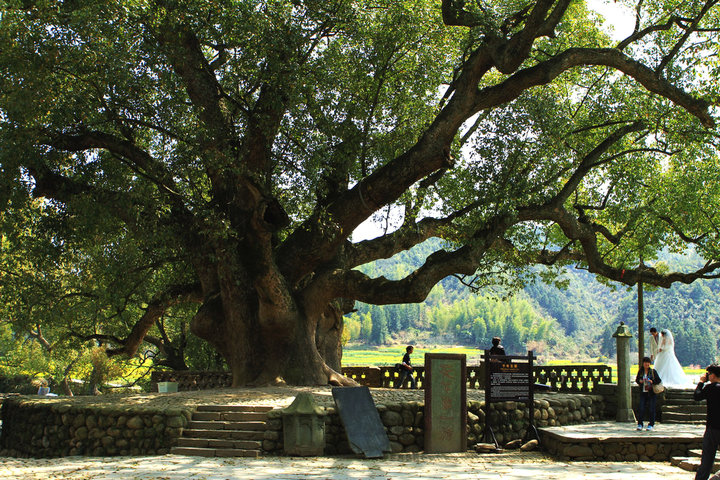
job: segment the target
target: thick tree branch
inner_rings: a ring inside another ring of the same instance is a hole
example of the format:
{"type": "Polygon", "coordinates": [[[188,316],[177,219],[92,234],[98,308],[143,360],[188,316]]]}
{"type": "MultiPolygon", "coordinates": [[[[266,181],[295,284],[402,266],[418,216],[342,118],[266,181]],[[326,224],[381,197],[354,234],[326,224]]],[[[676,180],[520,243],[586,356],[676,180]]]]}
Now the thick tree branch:
{"type": "Polygon", "coordinates": [[[463,121],[479,111],[512,101],[529,88],[550,82],[563,72],[577,66],[602,65],[614,68],[635,79],[650,91],[670,100],[695,116],[708,128],[716,123],[709,112],[709,102],[693,97],[664,79],[657,77],[651,69],[614,49],[572,48],[535,66],[515,73],[500,84],[473,92],[469,85],[476,85],[490,64],[487,52],[479,48],[459,79],[456,92],[417,144],[405,153],[376,171],[340,197],[326,211],[332,221],[326,223],[313,216],[290,236],[281,250],[284,260],[280,269],[296,282],[315,266],[333,257],[345,238],[374,211],[395,200],[411,185],[434,171],[451,165],[449,145],[463,121]],[[467,102],[474,102],[469,112],[467,102]],[[317,224],[324,225],[322,229],[317,228],[317,224]]]}
{"type": "Polygon", "coordinates": [[[454,251],[439,250],[430,255],[422,266],[404,278],[392,281],[382,277],[373,279],[356,270],[333,270],[324,275],[320,275],[302,293],[309,298],[344,298],[357,300],[378,305],[384,304],[420,302],[425,299],[434,285],[447,276],[454,274],[471,274],[475,272],[484,253],[488,251],[512,222],[511,217],[499,216],[486,224],[485,228],[477,231],[471,244],[463,246],[454,251]]]}
{"type": "Polygon", "coordinates": [[[389,258],[398,253],[408,249],[436,235],[441,227],[450,223],[444,219],[427,218],[408,226],[404,226],[394,232],[372,239],[353,244],[346,244],[344,257],[346,260],[347,268],[351,268],[384,258],[389,258]]]}
{"type": "Polygon", "coordinates": [[[653,70],[615,49],[597,48],[571,48],[552,58],[542,62],[535,66],[519,71],[500,84],[481,90],[475,108],[476,112],[512,101],[529,88],[549,83],[562,73],[577,66],[607,66],[622,72],[636,80],[648,90],[665,98],[686,110],[698,119],[705,127],[712,128],[716,122],[709,112],[710,103],[702,99],[695,98],[666,80],[657,76],[653,70]]]}
{"type": "Polygon", "coordinates": [[[479,206],[480,202],[473,203],[443,218],[428,217],[416,222],[407,222],[399,229],[391,233],[372,239],[353,244],[347,244],[344,251],[344,257],[347,268],[352,268],[380,259],[389,258],[399,252],[407,250],[420,243],[440,233],[442,229],[449,226],[457,219],[466,215],[479,206]]]}
{"type": "Polygon", "coordinates": [[[709,262],[702,268],[690,273],[674,272],[663,275],[651,267],[637,268],[623,268],[610,265],[604,261],[598,246],[598,240],[594,230],[591,226],[583,224],[573,215],[563,208],[546,208],[537,210],[532,214],[526,211],[526,218],[532,216],[534,220],[547,220],[554,221],[562,230],[566,237],[580,243],[589,272],[629,285],[633,285],[641,279],[645,283],[666,288],[677,282],[689,284],[698,279],[720,278],[720,273],[714,273],[720,270],[720,262],[709,262]]]}
{"type": "Polygon", "coordinates": [[[88,131],[77,135],[55,135],[47,143],[53,147],[65,151],[78,152],[96,149],[104,149],[128,161],[131,167],[138,173],[153,181],[161,190],[177,199],[178,194],[172,177],[162,164],[158,162],[148,153],[132,142],[100,131],[88,131]]]}
{"type": "Polygon", "coordinates": [[[618,129],[611,133],[608,137],[585,156],[563,187],[554,198],[553,202],[558,205],[563,204],[569,199],[571,194],[576,191],[583,179],[597,164],[604,153],[630,133],[642,130],[644,126],[642,122],[636,122],[618,129]]]}
{"type": "Polygon", "coordinates": [[[632,34],[620,42],[616,47],[619,50],[623,50],[632,43],[643,38],[644,37],[658,31],[667,31],[674,25],[682,26],[682,18],[674,15],[669,17],[665,23],[661,24],[652,25],[642,30],[638,30],[639,24],[639,16],[636,24],[636,28],[632,34]]]}
{"type": "Polygon", "coordinates": [[[143,315],[133,327],[129,335],[124,339],[119,342],[123,347],[112,349],[108,349],[107,354],[111,356],[114,355],[123,354],[129,357],[134,355],[150,329],[158,318],[160,318],[169,307],[184,302],[201,302],[203,297],[198,283],[190,285],[179,285],[171,287],[154,298],[147,306],[143,315]]]}
{"type": "Polygon", "coordinates": [[[526,21],[523,29],[514,35],[508,40],[488,37],[488,43],[494,64],[499,71],[506,74],[512,73],[527,59],[535,40],[542,36],[553,36],[555,28],[564,15],[570,3],[570,0],[560,0],[550,16],[548,14],[555,0],[537,0],[526,21]]]}
{"type": "Polygon", "coordinates": [[[36,165],[28,168],[29,173],[35,181],[33,192],[34,197],[45,197],[54,199],[64,203],[71,203],[74,197],[80,195],[88,195],[100,204],[105,206],[112,214],[130,226],[134,225],[137,219],[132,211],[142,206],[137,199],[126,193],[112,191],[81,183],[58,174],[43,165],[36,165]]]}
{"type": "Polygon", "coordinates": [[[690,37],[690,36],[696,32],[701,21],[705,17],[712,7],[718,3],[718,0],[707,0],[703,7],[696,17],[694,17],[688,26],[683,30],[685,30],[682,36],[675,44],[672,48],[663,58],[656,68],[655,72],[658,76],[674,58],[690,37]]]}
{"type": "Polygon", "coordinates": [[[443,21],[447,26],[458,26],[473,27],[481,24],[481,20],[464,8],[465,4],[465,0],[443,0],[441,5],[443,21]]]}
{"type": "Polygon", "coordinates": [[[167,20],[156,30],[156,38],[163,47],[175,71],[183,81],[191,102],[198,109],[199,117],[207,128],[206,133],[212,132],[212,140],[222,146],[227,146],[234,137],[229,106],[222,88],[218,81],[212,68],[203,54],[201,45],[198,39],[186,25],[179,25],[167,20]]]}
{"type": "Polygon", "coordinates": [[[657,217],[662,220],[669,225],[672,230],[685,242],[691,244],[696,244],[700,242],[704,239],[709,235],[707,232],[700,235],[696,237],[691,237],[685,233],[675,221],[671,217],[664,215],[657,214],[657,217]]]}
{"type": "Polygon", "coordinates": [[[47,352],[52,352],[53,347],[47,339],[43,336],[41,325],[37,323],[35,331],[30,331],[29,336],[36,339],[43,347],[47,352]]]}

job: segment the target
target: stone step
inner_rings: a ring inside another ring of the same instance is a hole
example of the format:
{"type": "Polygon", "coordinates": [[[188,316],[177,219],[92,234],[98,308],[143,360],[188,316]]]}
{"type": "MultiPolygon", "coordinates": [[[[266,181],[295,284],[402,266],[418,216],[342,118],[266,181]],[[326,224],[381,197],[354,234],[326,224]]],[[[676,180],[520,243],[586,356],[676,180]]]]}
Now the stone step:
{"type": "MultiPolygon", "coordinates": [[[[700,458],[696,457],[673,457],[669,460],[671,464],[680,468],[684,470],[692,472],[697,471],[700,464],[700,458]]],[[[716,462],[711,470],[713,474],[720,470],[720,465],[716,462]]]]}
{"type": "Polygon", "coordinates": [[[690,421],[686,420],[678,421],[674,420],[671,420],[662,422],[668,425],[674,424],[689,425],[703,425],[703,422],[697,421],[690,421]]]}
{"type": "Polygon", "coordinates": [[[705,403],[696,401],[692,397],[688,398],[665,398],[663,405],[683,406],[698,405],[705,405],[705,403]]]}
{"type": "Polygon", "coordinates": [[[192,456],[213,457],[252,457],[256,458],[260,456],[260,450],[251,450],[227,448],[206,448],[184,447],[173,447],[171,450],[171,454],[192,456]]]}
{"type": "Polygon", "coordinates": [[[668,412],[662,411],[662,420],[664,423],[668,423],[672,422],[677,423],[691,423],[695,424],[700,423],[704,423],[706,419],[706,413],[678,413],[668,412]]]}
{"type": "MultiPolygon", "coordinates": [[[[692,449],[694,450],[689,450],[688,452],[691,456],[692,457],[701,457],[702,455],[702,450],[700,449],[692,449]]],[[[716,453],[715,463],[716,461],[716,463],[720,462],[720,451],[716,453]]]]}
{"type": "Polygon", "coordinates": [[[668,405],[666,404],[662,406],[662,412],[682,413],[705,414],[707,411],[706,405],[668,405]]]}
{"type": "Polygon", "coordinates": [[[257,430],[253,431],[243,430],[227,430],[205,429],[187,429],[183,431],[183,437],[190,438],[202,438],[244,440],[262,440],[264,437],[264,431],[257,430]]]}
{"type": "Polygon", "coordinates": [[[262,445],[262,440],[241,440],[227,439],[205,438],[192,438],[182,437],[178,439],[178,447],[210,448],[215,449],[228,449],[226,448],[249,450],[260,450],[262,445]]]}
{"type": "Polygon", "coordinates": [[[674,392],[671,390],[667,390],[663,393],[665,401],[670,402],[684,402],[688,401],[692,402],[696,402],[693,397],[693,392],[674,392]]]}
{"type": "Polygon", "coordinates": [[[275,408],[271,406],[259,405],[201,405],[197,407],[197,412],[267,412],[275,408]]]}
{"type": "Polygon", "coordinates": [[[246,422],[224,421],[201,421],[191,420],[188,425],[188,429],[200,429],[233,430],[241,430],[248,431],[265,430],[265,422],[246,422]]]}
{"type": "Polygon", "coordinates": [[[210,411],[197,411],[192,414],[192,419],[198,421],[225,421],[242,422],[251,421],[264,422],[267,418],[267,412],[232,412],[210,411]]]}

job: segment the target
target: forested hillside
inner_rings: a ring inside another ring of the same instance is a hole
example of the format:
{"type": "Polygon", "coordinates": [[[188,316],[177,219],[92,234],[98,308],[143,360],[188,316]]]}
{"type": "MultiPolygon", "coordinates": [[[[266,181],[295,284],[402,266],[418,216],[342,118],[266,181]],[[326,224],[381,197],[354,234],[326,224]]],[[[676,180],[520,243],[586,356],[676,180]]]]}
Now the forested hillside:
{"type": "MultiPolygon", "coordinates": [[[[499,335],[509,353],[523,353],[529,348],[546,359],[567,358],[589,360],[614,356],[615,342],[611,335],[621,320],[629,325],[633,333],[637,336],[637,290],[602,283],[584,270],[566,268],[558,279],[561,285],[544,283],[538,275],[527,275],[521,279],[526,284],[509,297],[489,289],[473,292],[454,277],[448,277],[435,287],[422,304],[378,306],[356,303],[357,311],[346,316],[345,341],[376,345],[400,342],[454,343],[489,347],[491,337],[499,335]]],[[[675,336],[677,357],[682,364],[706,364],[718,358],[718,333],[720,329],[720,283],[716,281],[697,281],[689,285],[675,285],[669,289],[645,289],[645,327],[669,328],[675,336]]],[[[362,270],[369,275],[400,278],[419,266],[438,240],[432,240],[394,257],[364,266],[362,270]]],[[[682,256],[666,253],[659,260],[674,269],[697,267],[702,259],[692,254],[682,256]]]]}

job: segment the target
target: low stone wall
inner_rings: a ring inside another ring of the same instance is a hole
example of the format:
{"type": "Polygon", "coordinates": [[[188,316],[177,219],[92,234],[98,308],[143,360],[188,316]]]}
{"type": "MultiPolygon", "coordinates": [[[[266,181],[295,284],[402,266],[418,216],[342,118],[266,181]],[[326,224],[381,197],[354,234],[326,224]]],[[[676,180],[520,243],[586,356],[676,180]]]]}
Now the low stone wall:
{"type": "Polygon", "coordinates": [[[49,402],[23,397],[11,397],[4,400],[2,406],[3,427],[0,437],[0,455],[24,457],[51,457],[81,455],[106,456],[117,455],[141,455],[166,454],[181,435],[191,416],[191,410],[175,409],[144,409],[140,407],[125,406],[121,407],[103,406],[85,407],[62,403],[49,402]]]}
{"type": "Polygon", "coordinates": [[[666,437],[658,437],[646,436],[642,438],[603,438],[588,440],[582,440],[575,438],[564,438],[548,434],[544,432],[542,438],[543,449],[561,461],[631,461],[668,461],[673,457],[688,457],[691,449],[700,449],[702,445],[702,439],[673,438],[670,442],[666,437]]]}
{"type": "MultiPolygon", "coordinates": [[[[191,418],[194,407],[152,407],[113,402],[91,406],[69,400],[51,400],[23,396],[6,398],[2,407],[3,428],[0,437],[0,455],[46,457],[77,455],[111,456],[116,455],[143,455],[166,454],[174,446],[191,418]]],[[[468,405],[468,448],[482,440],[486,419],[490,424],[499,443],[503,443],[523,437],[529,425],[529,412],[525,404],[513,402],[493,403],[489,405],[480,400],[469,400],[468,405]]],[[[536,395],[534,414],[536,427],[578,424],[600,420],[603,416],[604,404],[602,396],[591,395],[548,393],[536,395]]],[[[386,428],[393,452],[415,452],[424,449],[424,404],[419,400],[376,405],[386,428]]],[[[335,408],[326,404],[323,408],[325,412],[325,455],[331,455],[352,453],[347,441],[345,430],[335,408]]],[[[281,407],[269,412],[263,444],[264,454],[283,454],[283,440],[281,407]]]]}
{"type": "MultiPolygon", "coordinates": [[[[498,442],[502,444],[523,437],[529,425],[529,410],[524,403],[510,402],[491,403],[488,407],[484,401],[469,401],[468,406],[468,430],[467,443],[468,447],[482,441],[486,422],[488,421],[498,442]]],[[[604,414],[604,406],[603,397],[595,395],[560,394],[552,394],[536,395],[534,406],[534,423],[537,427],[558,426],[587,423],[600,420],[604,414]]],[[[398,404],[376,406],[387,431],[393,453],[422,451],[424,447],[424,404],[420,402],[405,402],[398,404]]],[[[346,434],[338,413],[334,407],[325,407],[325,455],[331,455],[352,453],[346,438],[346,434]]],[[[278,455],[283,454],[283,437],[281,408],[269,411],[263,448],[265,454],[278,455]]]]}

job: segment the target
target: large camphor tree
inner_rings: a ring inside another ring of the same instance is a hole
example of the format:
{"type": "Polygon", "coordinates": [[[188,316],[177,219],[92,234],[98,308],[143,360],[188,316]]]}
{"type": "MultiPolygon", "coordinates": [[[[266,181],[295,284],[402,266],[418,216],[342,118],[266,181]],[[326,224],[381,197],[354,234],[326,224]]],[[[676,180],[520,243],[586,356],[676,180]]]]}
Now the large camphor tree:
{"type": "Polygon", "coordinates": [[[717,276],[719,231],[716,110],[720,13],[717,1],[636,0],[615,2],[632,20],[622,39],[608,34],[600,17],[582,0],[42,0],[3,0],[0,15],[0,194],[5,246],[20,242],[12,217],[39,215],[44,249],[14,257],[30,271],[43,273],[44,252],[54,252],[52,267],[67,280],[61,300],[103,294],[137,302],[132,318],[96,317],[92,335],[109,343],[109,352],[133,355],[167,311],[182,305],[191,317],[191,332],[212,344],[229,364],[235,386],[280,381],[295,384],[349,383],[340,373],[342,317],[357,301],[386,304],[422,301],[438,281],[456,274],[475,287],[522,277],[530,264],[573,265],[629,286],[639,281],[660,286],[717,276]],[[369,278],[356,267],[407,249],[434,236],[446,242],[415,271],[400,279],[369,278]],[[670,272],[652,266],[653,252],[690,246],[709,261],[698,271],[670,272]],[[388,227],[375,239],[351,242],[357,227],[380,214],[388,227]]]}

